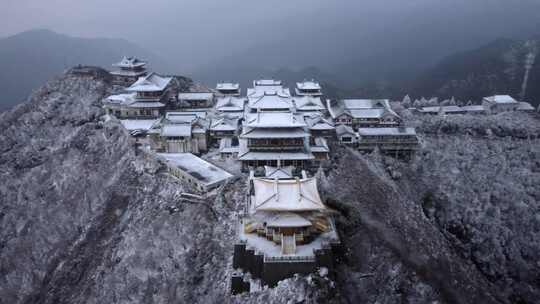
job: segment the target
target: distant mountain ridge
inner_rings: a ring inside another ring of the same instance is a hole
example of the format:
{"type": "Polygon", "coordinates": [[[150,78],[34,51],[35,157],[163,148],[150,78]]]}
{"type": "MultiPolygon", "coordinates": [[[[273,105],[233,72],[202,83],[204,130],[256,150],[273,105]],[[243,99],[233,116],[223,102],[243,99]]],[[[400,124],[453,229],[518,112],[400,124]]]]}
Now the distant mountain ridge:
{"type": "Polygon", "coordinates": [[[166,63],[156,55],[134,44],[122,39],[92,38],[78,38],[60,34],[47,30],[32,30],[9,37],[0,39],[0,98],[0,110],[4,110],[24,101],[31,92],[52,76],[61,74],[66,69],[79,64],[88,65],[95,65],[109,68],[114,60],[120,60],[122,56],[133,55],[149,61],[151,66],[157,69],[167,67],[166,63]]]}
{"type": "Polygon", "coordinates": [[[464,52],[460,52],[447,57],[413,81],[409,91],[415,95],[436,96],[447,98],[453,96],[462,100],[478,100],[484,96],[499,94],[509,94],[538,106],[540,102],[540,55],[540,39],[532,39],[521,41],[509,39],[499,39],[477,49],[464,52]],[[529,66],[528,79],[525,79],[526,66],[529,66]]]}

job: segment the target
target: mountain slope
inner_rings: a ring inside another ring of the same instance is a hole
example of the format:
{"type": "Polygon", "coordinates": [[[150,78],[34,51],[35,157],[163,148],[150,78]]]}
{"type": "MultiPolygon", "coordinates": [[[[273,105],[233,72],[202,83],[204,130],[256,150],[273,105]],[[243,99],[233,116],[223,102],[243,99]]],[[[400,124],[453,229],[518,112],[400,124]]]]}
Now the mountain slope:
{"type": "Polygon", "coordinates": [[[34,93],[28,102],[0,115],[0,254],[0,302],[5,303],[215,303],[221,302],[282,303],[290,300],[314,303],[326,288],[315,288],[304,278],[287,280],[275,289],[235,297],[230,295],[228,282],[232,271],[230,263],[235,239],[235,214],[241,210],[246,187],[243,180],[226,186],[199,205],[180,200],[179,194],[190,187],[167,173],[165,165],[153,154],[137,150],[133,139],[116,119],[104,119],[100,100],[113,89],[103,80],[66,75],[49,82],[34,93]]]}
{"type": "Polygon", "coordinates": [[[482,97],[497,94],[510,94],[519,99],[522,95],[525,75],[527,58],[537,56],[530,70],[527,85],[524,90],[524,100],[536,105],[540,104],[540,89],[537,84],[540,80],[540,65],[539,61],[540,40],[517,41],[506,39],[500,39],[474,50],[458,53],[448,57],[417,79],[412,86],[410,92],[418,95],[446,97],[454,96],[462,100],[478,100],[482,97]]]}
{"type": "Polygon", "coordinates": [[[345,261],[338,273],[338,285],[343,296],[351,303],[536,303],[539,296],[540,220],[538,213],[540,206],[540,162],[540,116],[523,113],[507,113],[491,116],[443,117],[439,116],[421,117],[401,113],[407,124],[416,126],[423,146],[411,163],[403,162],[376,154],[366,155],[350,150],[333,154],[334,167],[327,175],[320,173],[322,193],[332,207],[340,211],[342,215],[337,222],[348,251],[345,261]]]}
{"type": "Polygon", "coordinates": [[[0,40],[0,100],[0,110],[4,110],[25,100],[31,92],[51,77],[62,73],[65,69],[79,64],[101,66],[108,68],[116,60],[120,60],[123,55],[134,55],[150,61],[152,66],[157,68],[165,65],[159,57],[127,41],[118,39],[88,39],[71,37],[44,30],[35,30],[26,32],[0,40]]]}

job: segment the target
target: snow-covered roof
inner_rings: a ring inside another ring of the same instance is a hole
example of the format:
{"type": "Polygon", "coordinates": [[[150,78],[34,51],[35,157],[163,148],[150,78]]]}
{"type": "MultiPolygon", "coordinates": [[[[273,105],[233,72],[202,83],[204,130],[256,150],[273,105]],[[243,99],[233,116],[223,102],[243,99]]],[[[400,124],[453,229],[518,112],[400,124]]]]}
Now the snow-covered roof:
{"type": "Polygon", "coordinates": [[[300,82],[297,83],[297,88],[301,90],[320,90],[321,88],[320,84],[317,82],[313,80],[312,81],[308,81],[300,82]]]}
{"type": "Polygon", "coordinates": [[[291,97],[287,95],[281,94],[276,91],[265,91],[262,95],[254,97],[249,97],[249,107],[253,109],[288,109],[292,108],[293,104],[291,97]]]}
{"type": "Polygon", "coordinates": [[[335,129],[333,123],[326,119],[321,116],[323,115],[316,115],[312,116],[308,116],[304,118],[306,123],[308,126],[310,130],[331,130],[335,129]]]}
{"type": "Polygon", "coordinates": [[[485,110],[484,106],[482,105],[471,105],[469,106],[465,106],[461,107],[464,111],[469,112],[484,112],[485,110]]]}
{"type": "Polygon", "coordinates": [[[135,102],[128,105],[129,107],[134,108],[162,108],[166,106],[166,105],[160,102],[152,101],[135,101],[135,102]]]}
{"type": "Polygon", "coordinates": [[[165,104],[155,101],[142,101],[137,99],[137,93],[130,93],[126,94],[121,94],[108,96],[104,101],[104,104],[115,105],[133,108],[160,108],[165,107],[165,104]]]}
{"type": "Polygon", "coordinates": [[[181,124],[191,124],[194,120],[198,118],[198,117],[196,113],[188,112],[167,112],[165,115],[165,119],[172,123],[181,124]]]}
{"type": "Polygon", "coordinates": [[[389,113],[397,117],[398,115],[391,109],[390,105],[389,100],[385,99],[345,99],[332,106],[328,101],[328,108],[330,113],[333,118],[336,118],[343,114],[346,114],[352,117],[359,118],[377,118],[382,117],[385,113],[389,113]]]}
{"type": "Polygon", "coordinates": [[[265,177],[268,178],[272,179],[276,178],[281,179],[289,179],[293,178],[293,171],[294,167],[290,166],[279,167],[265,166],[265,177]]]}
{"type": "Polygon", "coordinates": [[[144,70],[118,70],[114,71],[111,71],[110,74],[113,75],[119,76],[136,77],[144,76],[146,73],[146,71],[144,70]]]}
{"type": "Polygon", "coordinates": [[[160,120],[154,119],[150,120],[120,120],[121,124],[129,131],[133,131],[137,130],[148,131],[160,120]]]}
{"type": "Polygon", "coordinates": [[[183,111],[179,111],[169,112],[170,113],[183,113],[186,115],[194,115],[201,119],[206,119],[208,116],[208,112],[205,110],[187,110],[183,111]]]}
{"type": "Polygon", "coordinates": [[[258,80],[254,80],[253,85],[255,86],[253,87],[262,86],[282,86],[282,82],[281,80],[267,79],[262,79],[258,80]]]}
{"type": "Polygon", "coordinates": [[[453,112],[462,112],[465,110],[464,109],[458,106],[432,106],[428,107],[424,107],[420,109],[421,112],[438,113],[441,109],[442,108],[442,111],[450,113],[453,112]]]}
{"type": "Polygon", "coordinates": [[[135,102],[136,97],[136,93],[131,93],[127,94],[120,94],[108,96],[104,101],[104,102],[109,104],[124,105],[122,106],[128,105],[135,102]]]}
{"type": "Polygon", "coordinates": [[[218,119],[213,119],[210,128],[213,131],[237,131],[238,119],[232,118],[220,118],[218,119]]]}
{"type": "Polygon", "coordinates": [[[340,136],[348,134],[352,135],[356,135],[356,134],[353,129],[349,126],[345,125],[338,125],[336,128],[336,133],[339,137],[340,136]]]}
{"type": "Polygon", "coordinates": [[[261,138],[259,139],[270,138],[268,139],[277,138],[305,138],[309,136],[309,134],[301,128],[295,128],[291,129],[285,128],[245,128],[240,138],[252,139],[261,138]]]}
{"type": "Polygon", "coordinates": [[[305,127],[307,126],[303,120],[301,116],[295,115],[290,112],[259,112],[257,113],[253,113],[248,115],[245,122],[245,126],[255,128],[288,128],[305,127]]]}
{"type": "Polygon", "coordinates": [[[356,109],[348,111],[353,118],[381,118],[385,112],[385,109],[356,109]]]}
{"type": "Polygon", "coordinates": [[[357,109],[366,109],[381,108],[385,108],[389,109],[390,107],[389,100],[387,99],[345,99],[341,101],[344,107],[345,108],[350,110],[357,109]]]}
{"type": "Polygon", "coordinates": [[[215,106],[216,110],[224,112],[236,112],[243,111],[246,99],[241,97],[220,97],[217,101],[215,106]]]}
{"type": "Polygon", "coordinates": [[[152,73],[144,77],[139,78],[133,85],[126,89],[127,91],[134,92],[155,92],[164,91],[170,83],[172,81],[172,77],[162,77],[155,73],[152,73]]]}
{"type": "Polygon", "coordinates": [[[145,66],[147,63],[138,59],[134,57],[123,57],[123,58],[120,62],[116,63],[113,64],[114,67],[127,68],[136,68],[145,66]]]}
{"type": "Polygon", "coordinates": [[[395,128],[359,128],[357,133],[361,136],[382,136],[386,135],[399,136],[407,136],[416,135],[416,133],[415,128],[409,127],[399,127],[395,128]]]}
{"type": "Polygon", "coordinates": [[[321,137],[316,137],[314,141],[314,145],[311,145],[311,152],[320,153],[326,153],[330,151],[326,139],[321,137]]]}
{"type": "Polygon", "coordinates": [[[287,180],[285,179],[278,179],[272,180],[260,178],[253,178],[254,194],[252,200],[252,212],[259,211],[285,211],[291,212],[314,211],[320,211],[326,209],[319,195],[316,179],[314,178],[287,180]]]}
{"type": "Polygon", "coordinates": [[[165,113],[165,118],[170,121],[176,123],[187,123],[195,120],[195,118],[205,120],[209,114],[205,111],[169,111],[165,113]]]}
{"type": "Polygon", "coordinates": [[[205,185],[210,186],[217,183],[222,182],[233,177],[233,175],[198,157],[190,153],[159,153],[158,155],[166,159],[170,165],[174,166],[195,178],[205,185]]]}
{"type": "Polygon", "coordinates": [[[290,228],[297,227],[308,227],[313,225],[310,221],[298,214],[290,212],[286,212],[284,213],[278,213],[273,217],[267,220],[267,227],[286,227],[290,228]]]}
{"type": "Polygon", "coordinates": [[[192,133],[192,128],[191,124],[166,124],[162,126],[160,135],[163,137],[191,137],[192,133]]]}
{"type": "Polygon", "coordinates": [[[492,103],[500,104],[517,103],[517,102],[515,99],[508,95],[494,95],[496,96],[484,97],[484,100],[489,102],[492,103]]]}
{"type": "Polygon", "coordinates": [[[535,109],[530,103],[526,102],[519,102],[518,110],[527,111],[534,111],[535,109]]]}
{"type": "Polygon", "coordinates": [[[247,91],[247,97],[250,98],[255,98],[263,96],[265,92],[274,92],[278,94],[279,95],[287,97],[291,97],[291,94],[289,88],[285,88],[281,86],[259,86],[261,87],[248,88],[247,91]]]}
{"type": "Polygon", "coordinates": [[[240,88],[240,87],[239,83],[218,83],[216,87],[217,90],[228,90],[226,91],[233,90],[239,90],[240,88]]]}
{"type": "Polygon", "coordinates": [[[200,92],[198,93],[179,93],[178,95],[178,99],[181,100],[209,100],[213,99],[213,93],[207,92],[200,92]]]}
{"type": "Polygon", "coordinates": [[[308,96],[297,96],[299,97],[294,97],[294,101],[297,109],[300,110],[313,111],[311,110],[321,111],[325,109],[325,108],[320,97],[308,96]]]}

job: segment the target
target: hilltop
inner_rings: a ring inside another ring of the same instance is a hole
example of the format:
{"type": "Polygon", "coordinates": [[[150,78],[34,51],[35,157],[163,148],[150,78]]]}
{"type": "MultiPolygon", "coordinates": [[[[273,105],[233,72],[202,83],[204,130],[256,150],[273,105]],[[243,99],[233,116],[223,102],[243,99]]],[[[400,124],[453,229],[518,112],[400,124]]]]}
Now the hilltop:
{"type": "Polygon", "coordinates": [[[134,55],[151,61],[155,68],[167,67],[163,60],[153,53],[125,40],[119,39],[102,39],[98,38],[90,39],[73,37],[56,33],[48,30],[32,30],[8,37],[0,40],[0,92],[0,111],[7,109],[26,100],[32,91],[54,76],[62,73],[67,69],[78,64],[108,67],[112,64],[111,59],[119,60],[124,56],[134,55]]]}

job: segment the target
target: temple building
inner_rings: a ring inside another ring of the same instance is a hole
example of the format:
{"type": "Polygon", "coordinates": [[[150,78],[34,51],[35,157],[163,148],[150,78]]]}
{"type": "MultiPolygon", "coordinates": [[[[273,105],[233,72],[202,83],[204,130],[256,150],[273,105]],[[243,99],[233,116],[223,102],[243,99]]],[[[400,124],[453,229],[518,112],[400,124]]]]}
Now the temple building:
{"type": "Polygon", "coordinates": [[[247,111],[250,113],[255,113],[263,111],[267,112],[270,111],[292,111],[294,108],[294,104],[292,99],[290,96],[278,91],[265,91],[260,95],[253,96],[248,98],[248,107],[247,111]]]}
{"type": "Polygon", "coordinates": [[[311,137],[312,138],[321,137],[325,138],[330,139],[334,138],[336,134],[334,125],[329,119],[325,118],[320,114],[304,116],[305,121],[308,127],[311,137]]]}
{"type": "Polygon", "coordinates": [[[279,160],[283,166],[292,166],[304,168],[310,160],[314,158],[309,149],[309,133],[306,129],[307,126],[301,116],[288,112],[260,112],[247,115],[239,141],[239,153],[238,157],[242,164],[243,171],[252,168],[266,166],[276,166],[279,160]]]}
{"type": "Polygon", "coordinates": [[[341,124],[336,127],[336,136],[339,143],[347,145],[356,145],[357,143],[357,135],[354,131],[350,126],[343,124],[341,124]]]}
{"type": "Polygon", "coordinates": [[[310,150],[314,157],[310,164],[312,168],[317,168],[320,166],[325,167],[331,165],[327,162],[330,160],[330,149],[328,145],[327,139],[323,137],[310,137],[310,150]]]}
{"type": "Polygon", "coordinates": [[[467,112],[465,108],[464,107],[454,106],[431,106],[427,107],[423,107],[415,110],[421,114],[442,115],[449,115],[466,114],[467,112]]]}
{"type": "Polygon", "coordinates": [[[114,85],[126,86],[127,87],[131,85],[137,81],[141,77],[145,76],[147,73],[145,66],[148,64],[134,57],[125,57],[119,62],[112,65],[117,69],[109,73],[112,75],[112,80],[114,85]]]}
{"type": "Polygon", "coordinates": [[[152,73],[144,77],[139,78],[135,83],[125,90],[129,92],[136,93],[136,99],[141,102],[167,102],[169,97],[171,97],[167,95],[170,93],[168,90],[173,78],[171,77],[163,77],[155,73],[152,73]]]}
{"type": "Polygon", "coordinates": [[[241,91],[240,86],[238,83],[218,83],[216,87],[216,90],[220,95],[225,96],[234,96],[238,97],[241,95],[241,91]]]}
{"type": "Polygon", "coordinates": [[[253,80],[253,88],[248,88],[247,93],[247,98],[254,98],[262,96],[266,92],[274,92],[281,96],[291,97],[290,89],[284,87],[282,81],[278,80],[268,79],[263,79],[261,80],[253,80]]]}
{"type": "MultiPolygon", "coordinates": [[[[260,279],[266,285],[274,286],[281,280],[291,277],[295,274],[309,274],[322,267],[326,267],[331,272],[334,267],[335,256],[341,252],[340,240],[333,220],[328,209],[323,203],[319,195],[315,178],[307,178],[304,172],[302,178],[290,178],[289,172],[277,171],[267,167],[269,177],[273,175],[273,179],[265,178],[258,178],[251,175],[249,195],[244,212],[238,227],[238,242],[234,247],[233,267],[251,273],[252,278],[260,279]]],[[[237,288],[233,276],[232,292],[237,293],[244,291],[237,288]]]]}
{"type": "Polygon", "coordinates": [[[321,89],[321,87],[319,83],[313,80],[311,81],[306,81],[297,83],[296,87],[295,92],[297,96],[315,96],[319,97],[323,95],[321,89]]]}
{"type": "Polygon", "coordinates": [[[222,138],[227,137],[232,137],[236,136],[239,128],[239,119],[236,117],[232,117],[226,115],[214,118],[210,125],[210,135],[213,141],[218,141],[222,138]]]}
{"type": "Polygon", "coordinates": [[[154,125],[150,131],[148,131],[151,146],[155,151],[167,153],[190,153],[199,154],[208,150],[208,120],[197,115],[197,113],[185,112],[167,112],[164,118],[161,119],[160,123],[154,125]]]}
{"type": "Polygon", "coordinates": [[[486,112],[491,114],[495,114],[503,112],[513,111],[517,110],[519,106],[519,102],[515,100],[515,99],[508,95],[494,95],[496,96],[484,97],[482,103],[486,112]]]}
{"type": "Polygon", "coordinates": [[[224,97],[218,97],[216,104],[214,108],[217,113],[224,114],[231,116],[241,117],[243,116],[246,102],[246,98],[230,96],[224,97]]]}
{"type": "Polygon", "coordinates": [[[419,148],[419,140],[414,128],[408,127],[398,127],[396,128],[362,128],[358,129],[358,149],[361,151],[372,151],[376,148],[380,149],[381,152],[400,156],[401,154],[406,156],[411,155],[419,148]]]}
{"type": "Polygon", "coordinates": [[[127,93],[109,96],[103,101],[104,107],[107,113],[115,116],[119,119],[156,119],[160,117],[169,101],[169,86],[172,80],[172,77],[162,77],[154,73],[147,76],[139,78],[133,85],[126,89],[127,93]]]}
{"type": "Polygon", "coordinates": [[[220,139],[219,144],[219,151],[221,159],[234,159],[238,158],[239,146],[239,142],[237,137],[224,137],[220,139]]]}
{"type": "Polygon", "coordinates": [[[295,96],[294,99],[295,107],[297,112],[308,113],[324,113],[326,110],[320,97],[308,96],[295,96]]]}
{"type": "Polygon", "coordinates": [[[209,92],[198,92],[196,93],[189,92],[185,93],[178,93],[178,105],[180,108],[195,109],[206,108],[210,108],[214,106],[214,94],[209,92]]]}
{"type": "Polygon", "coordinates": [[[169,172],[181,180],[185,182],[198,192],[207,192],[220,186],[233,178],[234,176],[228,172],[194,155],[190,153],[160,153],[158,155],[165,159],[169,169],[169,172]]]}
{"type": "Polygon", "coordinates": [[[359,128],[374,127],[390,127],[399,126],[401,123],[401,118],[391,108],[389,101],[385,99],[378,100],[360,99],[345,99],[333,104],[329,100],[328,105],[328,109],[336,124],[342,124],[350,126],[355,130],[359,128]]]}

